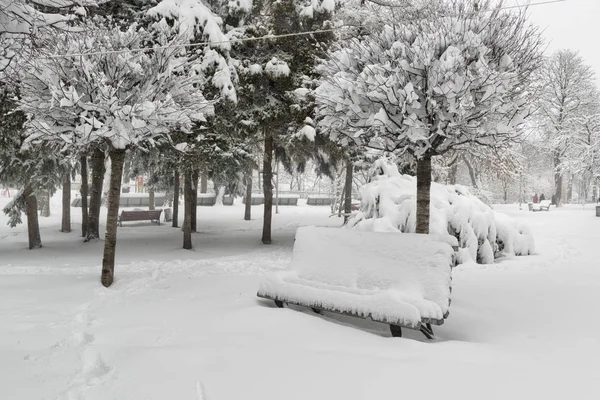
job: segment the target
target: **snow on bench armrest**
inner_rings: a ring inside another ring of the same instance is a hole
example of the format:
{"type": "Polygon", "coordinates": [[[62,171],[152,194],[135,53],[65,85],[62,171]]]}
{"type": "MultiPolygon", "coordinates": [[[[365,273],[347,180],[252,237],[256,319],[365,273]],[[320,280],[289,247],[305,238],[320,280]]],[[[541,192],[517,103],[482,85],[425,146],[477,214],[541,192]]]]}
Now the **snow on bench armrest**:
{"type": "Polygon", "coordinates": [[[422,320],[440,324],[447,315],[449,307],[451,275],[454,253],[450,241],[438,236],[401,233],[382,233],[336,228],[303,227],[297,230],[292,260],[288,269],[270,274],[260,284],[258,295],[310,306],[321,307],[341,312],[346,312],[408,327],[417,327],[422,320]]]}

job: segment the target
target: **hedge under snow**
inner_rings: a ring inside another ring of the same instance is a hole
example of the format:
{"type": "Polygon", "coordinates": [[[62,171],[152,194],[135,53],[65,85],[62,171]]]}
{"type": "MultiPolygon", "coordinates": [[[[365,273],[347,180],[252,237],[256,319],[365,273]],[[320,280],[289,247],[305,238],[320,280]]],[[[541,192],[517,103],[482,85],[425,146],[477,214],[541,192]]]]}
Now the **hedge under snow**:
{"type": "MultiPolygon", "coordinates": [[[[534,251],[534,239],[528,227],[504,214],[496,212],[470,193],[467,188],[459,185],[444,185],[433,182],[431,188],[430,223],[430,234],[449,234],[457,238],[459,245],[457,257],[458,264],[473,261],[482,264],[494,263],[494,259],[504,256],[512,256],[531,255],[534,251]]],[[[399,174],[397,167],[386,159],[379,159],[374,165],[372,181],[361,188],[361,209],[349,222],[348,226],[360,230],[380,232],[393,232],[414,233],[416,225],[416,177],[399,174]]]]}

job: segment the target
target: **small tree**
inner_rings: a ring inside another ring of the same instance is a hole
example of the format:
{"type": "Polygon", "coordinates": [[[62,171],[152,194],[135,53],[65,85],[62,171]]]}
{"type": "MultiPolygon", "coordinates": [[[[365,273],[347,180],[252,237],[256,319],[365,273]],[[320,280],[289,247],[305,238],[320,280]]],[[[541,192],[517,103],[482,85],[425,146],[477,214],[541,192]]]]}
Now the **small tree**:
{"type": "Polygon", "coordinates": [[[318,90],[320,127],[336,134],[359,138],[364,146],[414,156],[417,161],[417,233],[428,233],[432,158],[450,151],[474,151],[479,147],[498,148],[518,140],[518,128],[529,113],[527,99],[531,75],[541,63],[541,38],[537,29],[527,25],[525,11],[509,12],[490,7],[489,2],[483,2],[480,12],[460,1],[440,1],[424,12],[420,12],[404,21],[383,16],[385,23],[379,31],[350,40],[332,54],[323,67],[328,77],[318,90]]]}
{"type": "Polygon", "coordinates": [[[152,148],[159,144],[171,141],[169,133],[174,130],[189,130],[195,122],[204,121],[206,113],[212,113],[212,107],[196,87],[198,80],[196,71],[199,65],[180,52],[181,39],[161,43],[164,47],[142,52],[137,50],[150,41],[161,39],[134,25],[124,32],[108,25],[99,24],[81,34],[73,33],[50,38],[46,44],[48,55],[31,61],[23,79],[21,108],[29,115],[30,141],[62,143],[67,147],[75,143],[81,144],[102,142],[106,144],[111,162],[111,170],[102,275],[102,285],[109,286],[113,283],[118,210],[123,169],[126,151],[131,148],[152,148]],[[64,54],[70,52],[79,53],[77,57],[53,57],[52,54],[64,54]]]}

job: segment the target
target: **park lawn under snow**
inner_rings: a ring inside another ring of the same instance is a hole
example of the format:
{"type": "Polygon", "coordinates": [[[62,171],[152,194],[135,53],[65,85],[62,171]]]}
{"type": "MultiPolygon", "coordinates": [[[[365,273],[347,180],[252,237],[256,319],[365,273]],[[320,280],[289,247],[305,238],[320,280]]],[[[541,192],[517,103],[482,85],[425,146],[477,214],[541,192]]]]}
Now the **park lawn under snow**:
{"type": "MultiPolygon", "coordinates": [[[[43,249],[27,251],[26,227],[8,228],[5,215],[0,215],[0,386],[3,399],[51,399],[122,400],[151,399],[269,400],[430,398],[443,399],[598,399],[600,391],[600,319],[596,317],[600,303],[600,222],[591,207],[573,206],[536,213],[521,211],[514,205],[494,207],[529,225],[536,240],[537,255],[506,259],[491,265],[464,264],[454,269],[451,314],[443,326],[435,328],[438,341],[428,342],[420,333],[406,330],[404,338],[391,338],[387,325],[332,315],[318,316],[305,309],[276,309],[272,302],[256,299],[256,290],[265,273],[286,267],[290,260],[296,227],[305,225],[336,226],[340,220],[329,217],[329,207],[281,207],[274,223],[274,244],[266,247],[260,243],[262,206],[253,207],[253,222],[244,222],[242,205],[230,207],[198,207],[199,233],[194,235],[194,252],[181,250],[182,232],[165,224],[129,223],[118,231],[116,282],[109,290],[99,284],[102,241],[80,244],[77,222],[73,234],[60,234],[60,196],[53,198],[53,217],[41,218],[43,249]]],[[[79,208],[72,208],[75,223],[79,218],[79,208]]],[[[8,199],[0,197],[0,208],[8,199]]]]}

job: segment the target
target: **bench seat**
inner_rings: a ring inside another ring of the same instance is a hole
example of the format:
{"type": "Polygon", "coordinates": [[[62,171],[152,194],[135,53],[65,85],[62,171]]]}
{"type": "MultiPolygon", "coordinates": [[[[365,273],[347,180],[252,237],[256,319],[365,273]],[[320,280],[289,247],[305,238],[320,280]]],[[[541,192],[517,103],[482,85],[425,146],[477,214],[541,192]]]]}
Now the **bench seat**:
{"type": "Polygon", "coordinates": [[[274,300],[276,304],[287,303],[310,307],[314,310],[324,310],[386,323],[395,328],[404,327],[423,331],[426,326],[433,337],[430,324],[441,325],[449,314],[451,271],[454,261],[453,238],[418,234],[366,232],[352,229],[305,227],[297,230],[291,265],[287,270],[275,272],[265,277],[260,284],[257,296],[274,300]]]}

